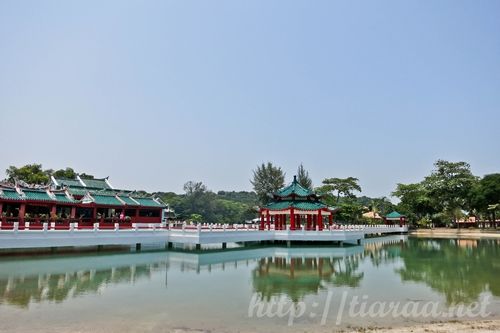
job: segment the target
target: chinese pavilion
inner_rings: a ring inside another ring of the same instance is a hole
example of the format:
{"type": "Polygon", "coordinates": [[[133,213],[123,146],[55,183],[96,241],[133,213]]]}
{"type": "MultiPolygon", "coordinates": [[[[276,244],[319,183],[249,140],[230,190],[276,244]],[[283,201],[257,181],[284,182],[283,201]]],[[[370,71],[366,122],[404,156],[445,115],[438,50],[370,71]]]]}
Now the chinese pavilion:
{"type": "Polygon", "coordinates": [[[272,201],[260,209],[260,230],[270,230],[273,223],[275,230],[285,230],[289,224],[289,230],[295,230],[304,228],[306,230],[323,230],[325,221],[323,219],[328,218],[328,225],[332,226],[334,214],[338,209],[329,207],[320,200],[320,196],[312,191],[301,186],[298,182],[295,175],[293,182],[287,186],[274,193],[272,201]]]}
{"type": "Polygon", "coordinates": [[[53,222],[57,224],[68,224],[72,222],[77,222],[82,225],[91,225],[95,223],[118,223],[122,224],[141,223],[160,223],[168,206],[157,198],[145,196],[133,191],[123,190],[113,188],[107,178],[98,179],[82,178],[78,176],[74,179],[52,178],[50,184],[46,186],[31,186],[20,182],[16,184],[0,183],[0,218],[3,226],[18,222],[29,222],[36,225],[46,222],[53,222]]]}
{"type": "Polygon", "coordinates": [[[384,219],[385,224],[390,225],[398,224],[398,222],[400,226],[402,226],[406,224],[406,216],[399,213],[400,212],[394,211],[385,216],[384,219]]]}

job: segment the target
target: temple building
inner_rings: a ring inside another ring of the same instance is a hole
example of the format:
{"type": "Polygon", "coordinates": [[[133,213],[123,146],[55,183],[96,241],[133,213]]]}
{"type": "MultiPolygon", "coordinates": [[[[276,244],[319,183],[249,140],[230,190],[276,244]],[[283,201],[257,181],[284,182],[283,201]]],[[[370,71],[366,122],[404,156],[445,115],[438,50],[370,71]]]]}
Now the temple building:
{"type": "Polygon", "coordinates": [[[271,230],[271,225],[273,225],[275,230],[286,230],[288,225],[290,230],[300,230],[303,228],[306,230],[323,230],[325,224],[332,225],[335,212],[339,209],[328,206],[320,201],[320,196],[312,191],[301,186],[298,182],[295,175],[293,182],[287,186],[274,193],[272,201],[266,205],[260,208],[260,230],[271,230]]]}
{"type": "Polygon", "coordinates": [[[29,222],[33,224],[40,224],[46,222],[53,222],[57,224],[68,224],[73,221],[83,225],[97,223],[118,223],[122,224],[143,223],[160,223],[168,210],[168,206],[157,198],[142,195],[133,191],[116,189],[109,183],[108,178],[96,179],[78,177],[74,179],[52,178],[50,184],[46,186],[31,186],[20,182],[16,184],[0,183],[0,214],[2,226],[18,222],[29,222]]]}

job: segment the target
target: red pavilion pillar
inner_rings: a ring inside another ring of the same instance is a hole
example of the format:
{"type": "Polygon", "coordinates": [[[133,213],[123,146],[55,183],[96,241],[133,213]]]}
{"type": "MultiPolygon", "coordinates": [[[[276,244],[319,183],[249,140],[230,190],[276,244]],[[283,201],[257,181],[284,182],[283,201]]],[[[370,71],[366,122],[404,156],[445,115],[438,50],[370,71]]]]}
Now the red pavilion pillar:
{"type": "Polygon", "coordinates": [[[313,215],[309,214],[307,216],[307,224],[306,228],[307,230],[311,230],[312,220],[312,216],[313,215]]]}
{"type": "Polygon", "coordinates": [[[318,210],[318,227],[320,231],[323,230],[323,219],[321,210],[318,210]]]}
{"type": "Polygon", "coordinates": [[[297,226],[296,225],[297,229],[301,229],[301,215],[299,214],[297,214],[297,222],[296,220],[297,226]]]}
{"type": "Polygon", "coordinates": [[[290,211],[290,230],[294,230],[296,229],[295,222],[295,217],[294,208],[291,208],[290,211]]]}
{"type": "Polygon", "coordinates": [[[260,213],[260,218],[261,218],[260,222],[260,226],[259,228],[260,230],[264,230],[264,216],[262,210],[260,213]]]}
{"type": "Polygon", "coordinates": [[[270,223],[271,218],[270,215],[269,211],[268,209],[266,213],[267,223],[267,229],[270,230],[271,230],[270,223]]]}
{"type": "Polygon", "coordinates": [[[330,213],[329,218],[329,226],[332,226],[333,224],[333,213],[330,213]]]}
{"type": "Polygon", "coordinates": [[[20,206],[18,216],[18,220],[20,223],[24,223],[24,220],[26,208],[26,204],[22,203],[20,206]]]}

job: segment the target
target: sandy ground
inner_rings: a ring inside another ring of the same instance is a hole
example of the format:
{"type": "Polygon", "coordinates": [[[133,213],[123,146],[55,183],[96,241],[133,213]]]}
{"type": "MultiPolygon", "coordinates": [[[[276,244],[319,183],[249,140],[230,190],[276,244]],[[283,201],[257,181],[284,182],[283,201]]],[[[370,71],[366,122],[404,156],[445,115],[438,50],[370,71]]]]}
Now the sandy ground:
{"type": "Polygon", "coordinates": [[[460,229],[438,228],[434,229],[420,229],[410,232],[411,236],[434,237],[442,237],[475,238],[495,238],[500,239],[500,230],[489,229],[483,230],[467,228],[469,229],[460,229]]]}
{"type": "Polygon", "coordinates": [[[398,332],[405,333],[433,333],[456,332],[458,333],[475,332],[479,333],[484,332],[500,332],[500,320],[486,320],[482,321],[475,321],[453,322],[445,322],[425,324],[420,324],[412,326],[392,328],[354,328],[342,331],[345,333],[363,332],[380,333],[394,333],[398,332]]]}

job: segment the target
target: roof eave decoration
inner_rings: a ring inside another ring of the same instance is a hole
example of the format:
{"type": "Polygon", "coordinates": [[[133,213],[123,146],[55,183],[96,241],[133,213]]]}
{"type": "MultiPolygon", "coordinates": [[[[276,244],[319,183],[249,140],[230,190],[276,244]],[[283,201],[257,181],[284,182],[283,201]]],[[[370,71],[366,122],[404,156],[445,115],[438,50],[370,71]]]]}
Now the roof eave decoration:
{"type": "Polygon", "coordinates": [[[95,201],[95,199],[91,196],[89,192],[87,192],[81,200],[81,201],[83,204],[87,204],[94,203],[95,201]]]}

